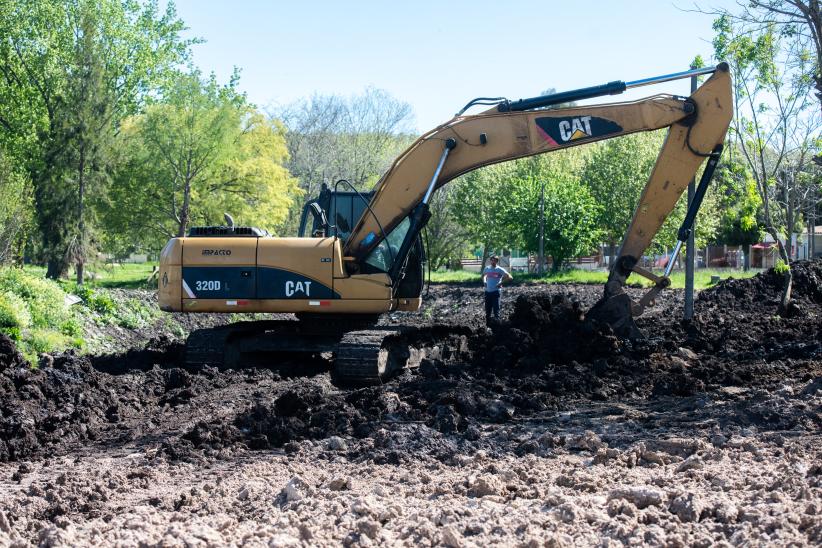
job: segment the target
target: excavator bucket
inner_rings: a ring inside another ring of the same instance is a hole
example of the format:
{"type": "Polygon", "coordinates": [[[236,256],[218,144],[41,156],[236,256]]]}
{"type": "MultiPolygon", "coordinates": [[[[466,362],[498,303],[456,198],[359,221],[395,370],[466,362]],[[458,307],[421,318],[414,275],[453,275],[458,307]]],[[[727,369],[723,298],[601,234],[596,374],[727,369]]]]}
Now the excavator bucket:
{"type": "Polygon", "coordinates": [[[587,320],[609,325],[618,337],[626,339],[644,339],[644,335],[639,329],[634,321],[632,313],[632,302],[629,296],[625,293],[621,293],[610,297],[604,297],[598,301],[586,315],[587,320]]]}

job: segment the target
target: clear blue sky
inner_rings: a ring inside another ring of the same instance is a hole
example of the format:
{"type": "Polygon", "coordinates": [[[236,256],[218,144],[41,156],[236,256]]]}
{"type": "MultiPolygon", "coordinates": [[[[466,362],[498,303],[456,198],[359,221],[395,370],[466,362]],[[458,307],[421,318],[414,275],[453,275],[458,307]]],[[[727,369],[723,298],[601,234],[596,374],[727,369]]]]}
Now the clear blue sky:
{"type": "MultiPolygon", "coordinates": [[[[401,2],[355,1],[176,0],[177,12],[190,28],[187,34],[207,40],[194,48],[194,63],[206,72],[215,72],[221,81],[226,81],[234,65],[242,68],[241,87],[259,107],[282,105],[317,92],[348,95],[362,92],[367,85],[383,89],[414,106],[417,130],[424,131],[448,119],[469,100],[477,96],[530,97],[551,86],[559,91],[620,80],[628,81],[687,69],[695,54],[711,60],[712,17],[677,8],[693,8],[692,1],[647,0],[495,1],[428,1],[401,2]]],[[[631,91],[613,100],[632,99],[660,92],[688,95],[689,83],[684,81],[631,91]]],[[[734,0],[709,0],[699,5],[734,7],[734,0]]]]}

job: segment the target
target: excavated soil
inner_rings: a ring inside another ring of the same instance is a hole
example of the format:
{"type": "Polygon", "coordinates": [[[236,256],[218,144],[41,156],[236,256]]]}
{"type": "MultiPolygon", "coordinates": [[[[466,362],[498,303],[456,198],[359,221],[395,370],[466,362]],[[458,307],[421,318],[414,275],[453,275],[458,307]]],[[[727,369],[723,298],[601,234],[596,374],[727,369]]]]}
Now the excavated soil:
{"type": "Polygon", "coordinates": [[[502,323],[485,328],[478,285],[432,286],[421,313],[393,313],[382,318],[384,324],[412,326],[405,338],[429,352],[418,369],[405,372],[375,388],[335,387],[327,370],[296,377],[276,368],[189,371],[180,366],[184,344],[163,335],[123,354],[104,356],[59,355],[30,370],[7,338],[0,338],[0,545],[39,543],[45,545],[268,545],[385,544],[470,545],[747,544],[818,545],[822,538],[822,261],[794,264],[794,305],[788,318],[777,315],[781,278],[771,271],[750,279],[725,281],[698,295],[694,321],[680,322],[682,292],[668,291],[638,324],[647,337],[640,341],[621,341],[606,327],[586,321],[583,313],[600,297],[600,286],[511,286],[504,291],[502,323]]]}

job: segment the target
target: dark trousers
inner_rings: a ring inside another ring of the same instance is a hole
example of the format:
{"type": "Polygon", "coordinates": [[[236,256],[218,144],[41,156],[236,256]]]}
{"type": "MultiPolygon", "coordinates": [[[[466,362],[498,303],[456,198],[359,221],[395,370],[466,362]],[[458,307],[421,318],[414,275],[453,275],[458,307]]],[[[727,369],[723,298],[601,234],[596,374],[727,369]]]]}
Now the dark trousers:
{"type": "Polygon", "coordinates": [[[500,291],[494,291],[492,292],[485,292],[485,309],[486,319],[489,319],[493,313],[494,318],[499,319],[500,301],[500,291]]]}

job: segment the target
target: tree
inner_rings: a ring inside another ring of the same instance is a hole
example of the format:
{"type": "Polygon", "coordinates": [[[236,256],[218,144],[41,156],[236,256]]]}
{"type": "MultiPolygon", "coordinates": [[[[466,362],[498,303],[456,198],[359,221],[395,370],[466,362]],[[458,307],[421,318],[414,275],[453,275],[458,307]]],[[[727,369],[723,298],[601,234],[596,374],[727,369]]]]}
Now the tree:
{"type": "MultiPolygon", "coordinates": [[[[296,102],[272,113],[272,117],[281,120],[288,130],[286,137],[289,154],[287,168],[299,181],[300,187],[308,198],[317,196],[323,182],[332,188],[338,179],[348,179],[357,189],[365,190],[371,187],[388,168],[394,160],[413,140],[411,129],[413,114],[410,105],[393,97],[383,90],[367,88],[363,94],[346,98],[336,95],[316,95],[296,102]]],[[[289,230],[294,232],[301,209],[295,208],[290,212],[289,230]]]]}
{"type": "Polygon", "coordinates": [[[114,206],[108,214],[107,223],[115,233],[124,231],[132,239],[137,231],[143,245],[154,248],[168,237],[184,235],[194,220],[207,224],[222,224],[223,213],[229,212],[245,224],[259,223],[273,230],[282,223],[297,191],[296,182],[282,165],[287,159],[283,128],[256,111],[237,90],[237,75],[225,86],[218,85],[214,76],[204,80],[198,71],[180,76],[162,94],[161,101],[148,107],[144,113],[125,120],[118,141],[119,154],[122,161],[116,172],[112,195],[114,206]]]}
{"type": "Polygon", "coordinates": [[[776,242],[783,263],[784,283],[779,312],[788,313],[791,298],[792,276],[789,266],[788,242],[795,227],[795,216],[792,209],[799,188],[797,174],[807,169],[809,163],[818,150],[819,110],[812,108],[810,91],[813,84],[806,61],[795,58],[771,25],[760,33],[752,33],[744,29],[736,28],[730,17],[722,16],[713,23],[717,34],[714,40],[715,56],[729,61],[734,76],[734,115],[730,135],[734,146],[739,148],[762,201],[762,216],[765,229],[776,242]]]}
{"type": "Polygon", "coordinates": [[[49,227],[43,235],[51,245],[47,248],[54,258],[63,252],[65,260],[76,262],[76,282],[82,286],[84,279],[84,266],[91,246],[93,220],[92,209],[88,207],[88,196],[98,198],[106,191],[108,154],[113,133],[111,92],[105,85],[103,68],[105,60],[98,35],[99,29],[98,16],[86,3],[80,7],[79,36],[75,49],[74,70],[67,79],[64,97],[57,104],[51,137],[46,146],[46,158],[55,176],[50,185],[40,185],[37,196],[39,205],[53,211],[64,209],[62,216],[41,219],[41,224],[49,227]],[[66,208],[65,204],[74,204],[75,209],[66,208]]]}
{"type": "Polygon", "coordinates": [[[631,221],[641,192],[645,185],[657,158],[662,143],[661,132],[653,133],[637,133],[610,140],[596,145],[583,170],[582,180],[600,207],[596,225],[603,230],[603,236],[609,247],[610,259],[609,265],[613,263],[617,247],[624,237],[631,221]]]}
{"type": "Polygon", "coordinates": [[[704,12],[717,16],[737,28],[739,35],[764,35],[771,34],[778,35],[782,42],[790,64],[799,63],[802,68],[802,75],[814,82],[817,100],[822,108],[822,5],[819,0],[747,0],[744,4],[739,2],[740,12],[734,13],[726,9],[704,12]]]}
{"type": "Polygon", "coordinates": [[[599,214],[599,206],[580,178],[587,153],[579,148],[519,160],[513,162],[514,176],[510,182],[509,192],[502,198],[505,225],[518,232],[521,244],[526,251],[536,253],[539,247],[539,211],[541,188],[545,183],[544,220],[544,248],[547,255],[552,257],[552,272],[560,270],[568,259],[590,251],[596,247],[600,240],[600,232],[596,224],[599,214]]]}
{"type": "Polygon", "coordinates": [[[483,268],[490,251],[504,247],[516,247],[520,244],[518,232],[508,225],[509,219],[505,210],[505,201],[511,190],[515,166],[511,161],[478,169],[465,174],[449,185],[454,187],[452,201],[452,214],[459,225],[465,232],[466,238],[471,244],[479,246],[482,250],[482,264],[483,268]]]}
{"type": "Polygon", "coordinates": [[[0,97],[0,144],[23,160],[35,186],[36,213],[49,277],[56,277],[66,272],[69,259],[79,250],[84,255],[87,223],[79,223],[80,195],[85,196],[86,170],[97,162],[78,163],[79,151],[97,148],[102,154],[102,140],[92,147],[89,139],[93,133],[91,126],[79,132],[92,114],[99,119],[108,118],[115,127],[122,117],[135,112],[143,105],[157,83],[163,81],[178,64],[186,60],[192,40],[184,40],[179,36],[184,27],[170,2],[164,14],[159,14],[156,0],[142,4],[126,0],[7,0],[0,12],[0,97]],[[69,144],[74,158],[61,150],[69,144]],[[101,101],[105,102],[104,114],[100,115],[101,101]],[[85,107],[74,103],[78,100],[86,102],[85,107]],[[78,238],[77,230],[85,232],[78,238]]]}
{"type": "Polygon", "coordinates": [[[457,191],[453,185],[447,185],[434,192],[429,203],[431,217],[426,226],[423,235],[426,248],[426,257],[431,269],[436,270],[460,258],[462,253],[466,246],[467,239],[465,231],[452,214],[453,204],[457,191]]]}
{"type": "Polygon", "coordinates": [[[32,215],[32,195],[30,182],[26,173],[17,167],[12,159],[0,149],[0,265],[11,262],[15,257],[21,245],[21,240],[30,227],[32,215]]]}
{"type": "Polygon", "coordinates": [[[758,195],[755,182],[744,164],[740,163],[733,150],[729,150],[727,159],[719,165],[715,176],[716,184],[720,191],[721,201],[720,208],[722,212],[720,222],[719,238],[723,243],[731,245],[739,245],[744,247],[744,263],[743,268],[747,271],[750,267],[750,246],[760,241],[764,234],[757,217],[761,214],[762,199],[758,195]]]}

